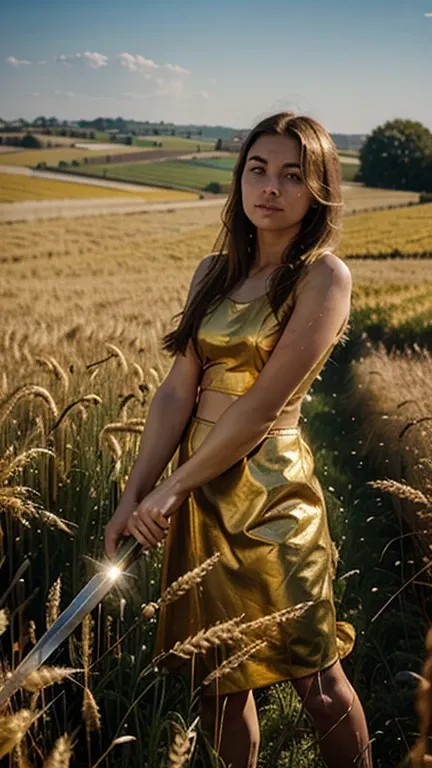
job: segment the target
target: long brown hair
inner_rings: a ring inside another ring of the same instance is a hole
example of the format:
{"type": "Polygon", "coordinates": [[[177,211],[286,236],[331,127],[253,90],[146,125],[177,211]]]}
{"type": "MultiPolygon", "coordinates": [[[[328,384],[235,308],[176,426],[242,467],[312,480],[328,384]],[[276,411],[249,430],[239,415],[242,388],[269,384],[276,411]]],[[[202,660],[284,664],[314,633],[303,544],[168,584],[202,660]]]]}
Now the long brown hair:
{"type": "Polygon", "coordinates": [[[275,269],[271,276],[268,295],[270,304],[282,329],[288,318],[288,313],[280,318],[277,313],[308,266],[320,258],[324,252],[335,248],[339,242],[342,216],[341,169],[337,150],[329,134],[320,123],[307,116],[298,116],[290,112],[283,112],[263,119],[251,130],[243,144],[234,170],[229,195],[222,212],[222,225],[213,249],[214,253],[205,276],[200,282],[186,309],[173,318],[182,317],[177,328],[164,336],[162,348],[174,355],[179,352],[184,354],[190,339],[198,356],[197,332],[205,314],[212,309],[242,281],[247,278],[254,260],[256,244],[256,228],[245,214],[242,203],[241,180],[249,150],[261,135],[281,135],[298,138],[301,148],[300,166],[306,184],[314,199],[314,203],[304,216],[299,232],[289,244],[283,254],[281,265],[275,269]]]}

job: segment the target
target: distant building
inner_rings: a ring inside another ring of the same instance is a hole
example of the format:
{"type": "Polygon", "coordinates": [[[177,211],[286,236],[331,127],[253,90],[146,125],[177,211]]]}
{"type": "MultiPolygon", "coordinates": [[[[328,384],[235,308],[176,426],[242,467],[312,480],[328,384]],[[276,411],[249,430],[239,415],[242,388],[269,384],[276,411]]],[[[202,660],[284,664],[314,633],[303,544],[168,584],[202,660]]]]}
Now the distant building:
{"type": "Polygon", "coordinates": [[[235,152],[239,152],[241,147],[249,132],[249,130],[242,130],[230,139],[222,139],[221,150],[224,151],[235,152]]]}

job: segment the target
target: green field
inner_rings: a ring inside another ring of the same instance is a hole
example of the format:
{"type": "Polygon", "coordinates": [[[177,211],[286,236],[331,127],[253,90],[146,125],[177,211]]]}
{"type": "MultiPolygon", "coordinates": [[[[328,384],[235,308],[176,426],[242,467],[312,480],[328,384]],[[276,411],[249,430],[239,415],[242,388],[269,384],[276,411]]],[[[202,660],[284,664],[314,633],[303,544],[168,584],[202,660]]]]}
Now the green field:
{"type": "Polygon", "coordinates": [[[153,142],[162,143],[162,148],[189,152],[196,152],[199,145],[201,151],[212,151],[215,147],[215,142],[206,140],[196,139],[189,139],[177,136],[155,135],[153,136],[143,136],[134,138],[133,145],[138,147],[149,146],[153,146],[153,142]]]}
{"type": "MultiPolygon", "coordinates": [[[[219,158],[207,158],[192,160],[178,160],[154,162],[145,162],[117,165],[99,164],[86,166],[85,173],[113,180],[171,187],[187,188],[204,191],[211,182],[221,184],[221,192],[226,192],[231,181],[233,169],[236,161],[236,157],[223,157],[219,158]]],[[[342,163],[343,181],[353,181],[357,170],[356,165],[342,163]]],[[[80,173],[80,168],[72,169],[76,173],[80,173]]]]}
{"type": "MultiPolygon", "coordinates": [[[[208,168],[192,161],[175,160],[162,162],[125,164],[117,165],[94,165],[86,167],[86,173],[100,177],[106,173],[106,178],[130,182],[169,187],[182,187],[191,189],[204,190],[210,182],[218,182],[225,188],[231,183],[232,171],[208,168]]],[[[78,168],[73,171],[79,174],[78,168]]]]}

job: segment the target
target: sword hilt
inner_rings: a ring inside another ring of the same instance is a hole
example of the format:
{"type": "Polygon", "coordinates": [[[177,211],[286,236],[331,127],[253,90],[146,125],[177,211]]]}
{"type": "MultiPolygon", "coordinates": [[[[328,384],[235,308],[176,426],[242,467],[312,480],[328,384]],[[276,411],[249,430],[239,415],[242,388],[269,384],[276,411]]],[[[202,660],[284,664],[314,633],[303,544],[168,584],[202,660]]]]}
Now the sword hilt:
{"type": "Polygon", "coordinates": [[[129,568],[132,563],[142,554],[142,545],[132,536],[124,539],[124,543],[119,546],[116,553],[115,564],[116,567],[123,571],[129,568]]]}

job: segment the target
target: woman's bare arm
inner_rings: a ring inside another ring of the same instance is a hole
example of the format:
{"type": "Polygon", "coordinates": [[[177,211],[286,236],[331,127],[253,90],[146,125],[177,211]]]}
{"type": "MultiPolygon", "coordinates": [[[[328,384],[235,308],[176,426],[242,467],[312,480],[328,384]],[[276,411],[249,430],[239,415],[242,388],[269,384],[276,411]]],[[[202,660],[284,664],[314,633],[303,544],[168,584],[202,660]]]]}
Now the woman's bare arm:
{"type": "MultiPolygon", "coordinates": [[[[154,487],[178,447],[182,435],[196,402],[198,387],[202,372],[202,366],[190,341],[185,354],[178,354],[167,377],[155,393],[150,406],[140,444],[139,451],[119,503],[105,529],[105,552],[110,557],[114,556],[118,540],[124,531],[128,519],[138,504],[154,487]]],[[[195,293],[198,284],[206,272],[209,260],[208,256],[199,263],[193,277],[186,303],[186,307],[195,293]]]]}
{"type": "Polygon", "coordinates": [[[352,283],[351,274],[345,263],[335,257],[330,260],[323,260],[311,268],[297,299],[295,307],[284,331],[269,359],[251,389],[226,409],[192,457],[175,471],[170,479],[170,485],[180,492],[193,489],[221,474],[257,446],[271,427],[287,401],[335,339],[338,331],[349,312],[352,283]]]}
{"type": "MultiPolygon", "coordinates": [[[[139,452],[125,488],[122,498],[138,503],[154,486],[177,449],[181,437],[196,402],[197,392],[202,370],[201,364],[190,341],[185,355],[177,354],[170,371],[152,399],[141,440],[139,452]]],[[[186,307],[190,303],[199,282],[205,274],[210,257],[206,257],[199,264],[192,279],[186,303],[186,307]]]]}

